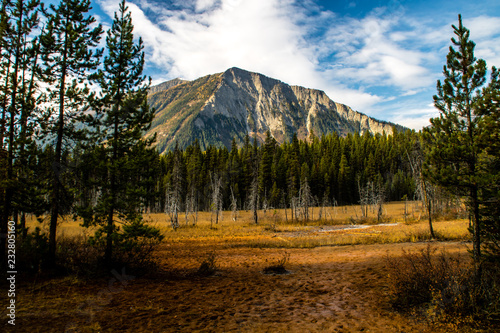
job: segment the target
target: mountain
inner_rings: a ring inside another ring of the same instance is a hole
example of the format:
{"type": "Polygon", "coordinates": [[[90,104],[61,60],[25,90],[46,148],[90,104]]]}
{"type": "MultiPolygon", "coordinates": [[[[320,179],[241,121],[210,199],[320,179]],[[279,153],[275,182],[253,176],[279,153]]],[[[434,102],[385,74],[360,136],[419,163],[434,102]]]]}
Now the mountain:
{"type": "Polygon", "coordinates": [[[149,92],[149,94],[154,94],[158,92],[170,89],[170,88],[183,83],[190,82],[179,78],[177,78],[172,80],[164,82],[160,84],[150,87],[149,92]]]}
{"type": "Polygon", "coordinates": [[[230,147],[234,137],[238,144],[242,144],[247,134],[251,137],[256,136],[261,143],[264,139],[268,130],[278,142],[290,141],[295,133],[299,139],[307,139],[312,131],[318,136],[334,132],[342,136],[355,132],[386,133],[391,134],[394,126],[401,131],[402,126],[374,119],[356,111],[345,105],[334,102],[322,91],[289,85],[278,80],[237,68],[231,68],[222,73],[205,76],[193,81],[186,81],[177,79],[152,87],[148,96],[148,103],[157,111],[150,130],[145,135],[149,137],[157,132],[157,146],[160,152],[172,149],[177,141],[180,148],[185,148],[197,138],[203,149],[210,145],[230,147]]]}

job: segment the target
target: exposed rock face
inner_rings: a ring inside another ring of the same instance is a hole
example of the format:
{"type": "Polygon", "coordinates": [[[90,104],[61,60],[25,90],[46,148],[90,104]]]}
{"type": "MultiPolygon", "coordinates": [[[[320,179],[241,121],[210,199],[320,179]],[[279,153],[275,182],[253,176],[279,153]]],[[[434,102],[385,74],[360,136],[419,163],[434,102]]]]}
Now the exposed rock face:
{"type": "Polygon", "coordinates": [[[180,147],[185,147],[197,138],[204,149],[210,144],[218,146],[223,145],[230,148],[234,137],[240,145],[247,134],[251,137],[255,136],[262,141],[269,129],[272,136],[280,143],[291,140],[295,133],[299,139],[307,139],[312,131],[318,136],[334,132],[343,135],[356,132],[384,133],[391,134],[394,126],[402,130],[401,126],[376,120],[353,110],[348,106],[334,102],[322,91],[295,86],[290,86],[282,82],[257,73],[253,73],[236,68],[232,68],[223,73],[208,76],[192,81],[173,80],[151,88],[149,102],[157,111],[153,125],[147,135],[157,132],[158,147],[162,152],[172,148],[177,140],[180,147]]]}

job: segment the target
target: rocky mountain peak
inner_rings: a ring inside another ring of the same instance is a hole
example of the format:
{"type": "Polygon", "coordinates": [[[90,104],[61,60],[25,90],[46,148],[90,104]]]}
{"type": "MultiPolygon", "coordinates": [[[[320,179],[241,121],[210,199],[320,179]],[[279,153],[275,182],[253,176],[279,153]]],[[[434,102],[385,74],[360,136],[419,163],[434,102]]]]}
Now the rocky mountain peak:
{"type": "Polygon", "coordinates": [[[318,136],[334,132],[342,136],[350,133],[367,131],[373,134],[384,132],[388,134],[392,133],[394,125],[402,130],[401,126],[376,120],[356,111],[345,105],[332,101],[323,91],[290,85],[264,75],[233,67],[222,73],[206,76],[193,81],[173,80],[151,88],[149,102],[157,111],[153,125],[147,135],[157,132],[157,140],[160,151],[171,149],[177,143],[184,148],[197,138],[204,149],[209,145],[231,147],[233,137],[240,144],[244,142],[245,136],[256,137],[259,141],[263,141],[268,130],[279,143],[291,140],[294,134],[300,139],[307,139],[312,131],[318,136]]]}

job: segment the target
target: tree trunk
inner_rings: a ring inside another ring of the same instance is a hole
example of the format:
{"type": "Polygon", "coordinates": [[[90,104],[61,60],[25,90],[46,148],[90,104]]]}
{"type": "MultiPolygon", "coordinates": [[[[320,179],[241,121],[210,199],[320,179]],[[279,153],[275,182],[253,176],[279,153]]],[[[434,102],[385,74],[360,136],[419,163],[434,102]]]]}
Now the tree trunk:
{"type": "MultiPolygon", "coordinates": [[[[14,181],[14,172],[13,165],[14,161],[15,137],[16,105],[18,86],[18,77],[21,54],[21,34],[24,6],[21,5],[19,16],[17,23],[17,34],[15,42],[15,50],[14,57],[15,55],[14,67],[12,75],[13,80],[12,85],[10,106],[8,112],[10,113],[9,136],[9,144],[7,154],[7,179],[10,181],[14,181]]],[[[4,199],[4,210],[2,220],[1,232],[6,234],[7,230],[8,219],[11,214],[12,202],[15,190],[12,183],[8,183],[6,189],[4,199]]],[[[5,248],[6,244],[3,240],[0,245],[2,248],[2,262],[5,257],[5,248]]]]}
{"type": "Polygon", "coordinates": [[[106,245],[105,254],[105,262],[108,268],[112,263],[113,243],[114,221],[114,213],[116,202],[116,175],[117,169],[115,168],[118,156],[118,137],[119,135],[118,130],[119,122],[118,113],[120,106],[121,100],[121,96],[118,96],[116,106],[114,123],[113,142],[113,147],[112,158],[111,163],[112,167],[110,171],[110,185],[111,199],[108,216],[107,227],[106,245]]]}
{"type": "Polygon", "coordinates": [[[481,236],[480,215],[478,193],[477,187],[478,186],[474,185],[471,190],[472,207],[473,219],[473,229],[474,227],[473,236],[473,256],[475,267],[476,274],[476,278],[479,280],[481,277],[481,236]]]}
{"type": "Polygon", "coordinates": [[[113,205],[112,205],[109,210],[108,215],[106,231],[106,238],[105,259],[105,263],[108,268],[112,264],[112,260],[113,244],[112,240],[114,221],[113,222],[114,214],[114,209],[113,205]]]}
{"type": "Polygon", "coordinates": [[[429,199],[428,203],[428,207],[429,225],[431,237],[433,239],[435,239],[435,235],[434,233],[432,221],[432,203],[430,199],[429,199]]]}
{"type": "Polygon", "coordinates": [[[60,79],[61,77],[59,92],[59,113],[57,127],[57,137],[55,154],[52,166],[53,172],[51,203],[51,217],[49,231],[49,245],[48,262],[49,266],[54,266],[55,264],[56,241],[57,223],[60,210],[60,199],[62,183],[60,178],[62,169],[61,163],[62,155],[62,147],[64,131],[64,107],[65,91],[66,69],[65,59],[67,58],[65,53],[63,57],[60,79]]]}

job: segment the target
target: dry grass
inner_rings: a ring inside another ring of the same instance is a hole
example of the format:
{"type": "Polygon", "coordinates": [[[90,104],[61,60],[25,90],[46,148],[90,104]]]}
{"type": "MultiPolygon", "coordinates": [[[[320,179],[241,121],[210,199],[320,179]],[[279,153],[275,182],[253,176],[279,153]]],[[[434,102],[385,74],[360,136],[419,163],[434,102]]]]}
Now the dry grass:
{"type": "MultiPolygon", "coordinates": [[[[240,211],[235,222],[231,218],[231,211],[223,212],[218,224],[210,224],[211,212],[199,212],[197,222],[194,226],[192,216],[185,222],[184,215],[180,216],[181,227],[173,231],[166,213],[145,214],[144,220],[161,229],[165,237],[164,242],[170,244],[174,243],[197,242],[201,244],[223,244],[229,247],[245,246],[267,248],[311,248],[321,246],[415,242],[431,240],[427,218],[422,211],[419,201],[408,203],[408,216],[404,217],[405,204],[401,202],[385,204],[382,224],[377,224],[376,212],[369,212],[368,216],[362,219],[360,206],[328,207],[323,210],[322,219],[318,219],[320,208],[313,208],[310,222],[291,220],[291,210],[275,210],[259,211],[259,224],[254,224],[251,211],[240,211]]],[[[442,241],[451,240],[469,240],[468,221],[463,219],[452,219],[454,220],[434,222],[436,240],[442,241]]],[[[80,226],[80,222],[67,218],[60,223],[58,237],[89,235],[93,234],[93,229],[87,229],[80,226]]],[[[41,225],[33,218],[26,224],[34,229],[34,225],[41,225]]],[[[46,221],[42,226],[42,230],[49,230],[46,221]]]]}
{"type": "MultiPolygon", "coordinates": [[[[328,208],[319,221],[319,208],[314,208],[311,221],[291,221],[290,211],[278,210],[259,211],[259,225],[254,224],[250,211],[240,211],[237,221],[231,220],[231,212],[224,212],[219,224],[211,228],[210,213],[199,212],[197,224],[184,223],[184,216],[180,216],[181,227],[173,231],[165,214],[147,214],[144,219],[162,230],[165,239],[154,254],[159,258],[158,269],[152,275],[131,277],[132,272],[115,272],[107,278],[87,280],[71,277],[53,279],[31,278],[19,284],[17,329],[21,332],[118,332],[358,332],[362,331],[385,332],[449,332],[448,327],[438,328],[394,312],[389,306],[388,286],[392,277],[387,275],[387,257],[400,258],[402,249],[419,250],[427,245],[420,242],[430,239],[426,217],[417,203],[410,203],[405,224],[404,203],[392,203],[384,206],[384,223],[376,226],[376,214],[372,211],[366,219],[360,220],[360,206],[328,208]],[[268,267],[280,267],[291,274],[264,274],[268,267]]],[[[454,219],[435,223],[434,228],[439,237],[435,243],[466,257],[468,247],[461,242],[437,242],[441,240],[467,240],[469,236],[467,229],[469,221],[454,219]]],[[[67,219],[59,224],[59,240],[93,234],[93,230],[82,228],[79,221],[67,219]]],[[[40,224],[32,218],[27,222],[31,230],[40,224]]],[[[46,223],[40,226],[48,232],[46,223]]]]}

